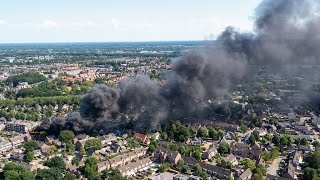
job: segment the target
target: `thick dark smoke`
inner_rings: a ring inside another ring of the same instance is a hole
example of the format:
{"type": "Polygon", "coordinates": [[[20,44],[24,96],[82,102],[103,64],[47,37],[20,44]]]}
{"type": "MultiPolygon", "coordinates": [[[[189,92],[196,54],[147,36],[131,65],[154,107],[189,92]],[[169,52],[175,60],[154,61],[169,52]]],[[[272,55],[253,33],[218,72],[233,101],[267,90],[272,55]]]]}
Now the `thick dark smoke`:
{"type": "MultiPolygon", "coordinates": [[[[172,71],[168,72],[166,82],[161,84],[144,76],[133,79],[129,78],[121,82],[118,88],[111,88],[104,85],[95,85],[90,92],[81,97],[80,112],[73,112],[66,120],[68,126],[76,131],[82,131],[94,129],[107,129],[112,122],[120,122],[135,119],[135,126],[155,128],[159,122],[169,119],[180,118],[197,112],[206,107],[218,97],[228,94],[228,88],[245,74],[248,63],[279,65],[309,63],[319,64],[320,53],[319,49],[320,45],[319,35],[320,31],[319,7],[320,1],[316,0],[264,0],[257,8],[255,14],[255,32],[240,33],[236,28],[228,27],[217,39],[214,43],[202,48],[191,50],[172,61],[171,67],[172,71]]],[[[45,123],[46,128],[52,127],[45,123]]],[[[52,124],[56,126],[57,122],[52,124]]]]}

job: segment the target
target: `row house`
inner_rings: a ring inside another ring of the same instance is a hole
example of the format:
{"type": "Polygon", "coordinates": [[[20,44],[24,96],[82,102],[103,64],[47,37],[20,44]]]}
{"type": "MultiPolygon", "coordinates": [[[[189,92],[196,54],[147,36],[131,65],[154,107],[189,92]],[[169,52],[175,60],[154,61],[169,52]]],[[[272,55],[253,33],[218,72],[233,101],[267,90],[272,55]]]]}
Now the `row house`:
{"type": "Polygon", "coordinates": [[[169,162],[172,164],[177,164],[177,163],[181,158],[181,154],[175,151],[170,150],[162,147],[159,147],[155,150],[154,155],[154,161],[161,163],[168,161],[169,162]]]}
{"type": "Polygon", "coordinates": [[[134,139],[144,144],[147,144],[147,146],[150,142],[150,140],[148,136],[140,133],[135,133],[133,137],[133,139],[134,139]]]}
{"type": "Polygon", "coordinates": [[[97,138],[101,141],[103,147],[107,147],[106,146],[111,144],[113,140],[114,141],[117,141],[117,137],[113,134],[109,134],[105,136],[101,136],[97,138]]]}
{"type": "Polygon", "coordinates": [[[262,151],[260,147],[257,143],[253,144],[251,147],[243,143],[241,143],[233,142],[230,147],[230,152],[235,155],[240,157],[253,159],[258,161],[260,159],[262,151]]]}
{"type": "Polygon", "coordinates": [[[133,175],[141,169],[142,169],[148,166],[153,163],[152,162],[151,160],[148,156],[147,158],[140,159],[134,162],[131,162],[127,164],[120,167],[119,170],[122,176],[128,176],[133,175]]]}
{"type": "Polygon", "coordinates": [[[12,145],[10,141],[8,140],[3,140],[5,141],[1,141],[0,144],[0,151],[7,151],[11,149],[12,147],[12,145]]]}
{"type": "Polygon", "coordinates": [[[202,154],[202,158],[205,159],[212,159],[218,152],[216,147],[215,146],[211,146],[213,147],[210,147],[207,151],[202,154]]]}
{"type": "Polygon", "coordinates": [[[226,179],[230,176],[233,176],[233,174],[231,170],[227,169],[217,166],[210,164],[205,163],[197,160],[191,157],[182,156],[182,160],[189,166],[193,167],[198,164],[201,166],[202,170],[208,173],[209,175],[217,177],[222,179],[226,179]]]}
{"type": "Polygon", "coordinates": [[[135,149],[135,150],[125,154],[120,155],[110,159],[111,160],[105,161],[104,161],[98,164],[98,171],[102,171],[105,169],[112,169],[116,168],[120,166],[122,166],[130,162],[146,155],[146,149],[142,147],[141,148],[135,149]]]}
{"type": "Polygon", "coordinates": [[[12,144],[13,147],[16,147],[20,145],[24,142],[24,136],[20,135],[18,136],[16,136],[12,138],[9,138],[9,140],[12,144]]]}

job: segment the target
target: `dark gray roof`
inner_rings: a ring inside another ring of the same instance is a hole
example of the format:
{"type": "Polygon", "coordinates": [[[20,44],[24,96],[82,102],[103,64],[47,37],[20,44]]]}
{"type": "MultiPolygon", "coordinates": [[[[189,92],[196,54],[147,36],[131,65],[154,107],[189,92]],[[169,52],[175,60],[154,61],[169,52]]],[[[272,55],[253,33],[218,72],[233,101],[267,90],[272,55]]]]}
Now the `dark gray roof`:
{"type": "Polygon", "coordinates": [[[290,179],[276,176],[270,175],[268,174],[266,178],[266,180],[290,180],[290,179]]]}

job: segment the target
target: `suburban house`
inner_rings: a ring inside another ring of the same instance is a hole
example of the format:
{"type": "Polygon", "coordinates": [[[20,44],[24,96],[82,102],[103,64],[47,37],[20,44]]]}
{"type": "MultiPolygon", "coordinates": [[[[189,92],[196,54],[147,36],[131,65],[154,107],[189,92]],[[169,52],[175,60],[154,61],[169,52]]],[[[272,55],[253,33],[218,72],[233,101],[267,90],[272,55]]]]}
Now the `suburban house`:
{"type": "Polygon", "coordinates": [[[202,154],[202,159],[212,159],[218,152],[216,147],[215,146],[211,146],[213,147],[210,147],[207,151],[202,154]]]}
{"type": "Polygon", "coordinates": [[[134,139],[144,144],[147,144],[147,146],[150,142],[150,140],[148,136],[140,133],[135,133],[133,137],[133,139],[134,139]]]}
{"type": "Polygon", "coordinates": [[[97,165],[98,172],[101,173],[103,170],[111,168],[109,167],[111,166],[109,161],[101,161],[103,162],[99,162],[97,165]]]}
{"type": "Polygon", "coordinates": [[[93,139],[93,137],[89,137],[82,139],[79,140],[75,143],[76,147],[76,151],[77,149],[78,151],[82,149],[83,148],[84,148],[86,141],[90,140],[88,139],[93,139]]]}
{"type": "Polygon", "coordinates": [[[226,167],[228,162],[229,162],[233,165],[231,166],[234,166],[238,164],[238,162],[236,158],[233,154],[231,154],[227,155],[227,156],[222,158],[221,161],[221,165],[224,167],[226,167]]]}
{"type": "Polygon", "coordinates": [[[44,143],[39,143],[38,146],[39,150],[40,148],[41,153],[46,154],[44,155],[48,155],[51,150],[51,147],[48,145],[44,143]]]}
{"type": "Polygon", "coordinates": [[[241,180],[250,180],[252,176],[252,173],[250,169],[248,169],[242,173],[239,177],[238,179],[241,180]]]}
{"type": "Polygon", "coordinates": [[[16,136],[12,138],[9,138],[9,140],[12,144],[13,148],[14,147],[21,145],[24,141],[24,136],[20,135],[18,136],[16,136]]]}
{"type": "Polygon", "coordinates": [[[296,176],[296,168],[291,164],[293,163],[289,163],[288,166],[285,171],[283,175],[283,177],[290,179],[297,179],[296,176]]]}
{"type": "Polygon", "coordinates": [[[282,177],[276,176],[275,176],[268,174],[266,178],[266,180],[290,180],[290,179],[282,177]]]}
{"type": "Polygon", "coordinates": [[[182,159],[188,166],[193,167],[198,164],[201,166],[202,170],[208,173],[209,175],[216,176],[219,178],[224,179],[228,178],[229,176],[233,176],[232,171],[228,169],[227,169],[217,166],[210,164],[205,163],[197,160],[191,157],[182,156],[182,159]]]}
{"type": "Polygon", "coordinates": [[[101,141],[103,147],[107,146],[107,145],[111,144],[112,141],[117,141],[117,137],[113,134],[109,134],[105,136],[101,136],[97,138],[101,141]]]}
{"type": "Polygon", "coordinates": [[[124,165],[119,168],[119,170],[122,175],[123,176],[127,176],[132,175],[139,171],[141,169],[148,166],[148,165],[152,164],[152,162],[150,158],[148,156],[147,158],[139,159],[136,161],[129,162],[129,163],[124,165]]]}
{"type": "Polygon", "coordinates": [[[5,141],[1,141],[0,144],[0,151],[6,151],[11,149],[12,147],[12,145],[10,141],[8,140],[3,140],[5,141]]]}
{"type": "Polygon", "coordinates": [[[140,148],[138,148],[133,151],[111,158],[108,162],[102,163],[100,164],[99,162],[100,168],[101,169],[97,168],[102,171],[102,169],[111,169],[115,168],[119,166],[122,166],[130,162],[146,155],[146,149],[142,147],[140,148]]]}
{"type": "Polygon", "coordinates": [[[155,150],[154,155],[154,159],[157,163],[158,162],[162,163],[167,161],[173,164],[177,164],[177,163],[181,158],[181,154],[179,153],[178,152],[163,148],[164,147],[159,147],[155,150]]]}
{"type": "Polygon", "coordinates": [[[257,161],[259,161],[259,160],[261,156],[262,151],[259,145],[255,143],[250,147],[247,145],[243,143],[232,142],[230,146],[230,152],[235,155],[240,157],[253,159],[257,161]]]}
{"type": "Polygon", "coordinates": [[[59,140],[52,136],[48,136],[46,137],[45,138],[45,142],[48,142],[49,144],[53,144],[57,146],[61,146],[62,144],[59,140]]]}

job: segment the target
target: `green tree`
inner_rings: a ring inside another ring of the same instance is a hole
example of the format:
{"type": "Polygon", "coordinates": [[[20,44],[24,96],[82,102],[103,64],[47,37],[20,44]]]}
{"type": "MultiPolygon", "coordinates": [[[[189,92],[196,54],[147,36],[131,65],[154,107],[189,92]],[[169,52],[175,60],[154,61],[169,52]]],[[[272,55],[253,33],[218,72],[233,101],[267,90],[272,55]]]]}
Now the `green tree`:
{"type": "Polygon", "coordinates": [[[182,155],[187,155],[189,152],[189,148],[186,146],[181,146],[179,149],[179,153],[182,155]]]}
{"type": "Polygon", "coordinates": [[[67,130],[63,130],[65,131],[61,131],[58,138],[59,138],[60,141],[64,143],[69,143],[73,140],[75,136],[73,132],[74,131],[67,130]]]}
{"type": "Polygon", "coordinates": [[[5,91],[4,95],[6,99],[15,99],[15,92],[13,91],[5,91]]]}
{"type": "Polygon", "coordinates": [[[93,167],[96,167],[98,163],[98,161],[95,157],[91,156],[92,157],[88,157],[85,163],[85,165],[93,167]]]}
{"type": "Polygon", "coordinates": [[[5,179],[6,180],[19,180],[20,176],[18,172],[13,170],[9,170],[11,171],[7,171],[4,173],[5,179]]]}
{"type": "Polygon", "coordinates": [[[253,123],[251,124],[255,127],[259,127],[260,125],[260,120],[257,116],[256,118],[253,118],[251,123],[253,123]]]}
{"type": "Polygon", "coordinates": [[[34,157],[34,155],[33,151],[29,151],[25,154],[24,159],[26,162],[30,162],[33,161],[34,157]]]}
{"type": "Polygon", "coordinates": [[[94,168],[89,166],[85,166],[84,170],[85,176],[86,178],[90,180],[94,180],[99,176],[98,171],[94,168]]]}
{"type": "Polygon", "coordinates": [[[24,171],[20,173],[20,179],[23,180],[31,180],[35,179],[35,177],[33,173],[34,172],[32,172],[29,170],[24,170],[24,171]]]}
{"type": "Polygon", "coordinates": [[[18,85],[19,83],[24,82],[28,82],[29,84],[33,84],[38,82],[45,81],[46,79],[45,77],[38,72],[34,71],[33,71],[22,74],[11,76],[6,79],[6,83],[9,84],[13,84],[14,87],[18,85]]]}
{"type": "Polygon", "coordinates": [[[182,173],[184,174],[188,174],[192,171],[191,170],[187,165],[182,165],[181,170],[182,173]]]}
{"type": "Polygon", "coordinates": [[[104,179],[113,180],[126,180],[126,178],[122,177],[122,176],[119,170],[112,170],[111,172],[107,174],[107,178],[104,179]]]}
{"type": "Polygon", "coordinates": [[[282,136],[280,140],[280,144],[283,145],[288,145],[293,143],[293,140],[291,136],[286,134],[282,136]]]}
{"type": "Polygon", "coordinates": [[[320,142],[319,141],[315,141],[311,144],[315,147],[319,147],[320,146],[320,142]]]}
{"type": "Polygon", "coordinates": [[[78,157],[74,157],[71,162],[73,164],[71,165],[75,165],[78,166],[80,161],[78,157]]]}
{"type": "Polygon", "coordinates": [[[15,164],[16,163],[9,162],[4,166],[3,171],[5,178],[6,179],[10,179],[14,180],[18,179],[25,180],[33,180],[35,178],[32,172],[26,169],[24,166],[15,164]],[[18,177],[17,175],[18,173],[18,177]]]}
{"type": "Polygon", "coordinates": [[[272,160],[272,161],[277,158],[278,158],[279,154],[279,148],[277,147],[273,147],[275,148],[272,148],[270,152],[264,152],[262,155],[263,159],[267,161],[272,160]]]}
{"type": "Polygon", "coordinates": [[[219,138],[220,140],[223,136],[224,138],[225,132],[225,131],[221,129],[220,128],[217,132],[219,138]]]}
{"type": "Polygon", "coordinates": [[[76,176],[74,174],[67,172],[64,177],[63,179],[66,180],[75,180],[76,178],[76,176]]]}
{"type": "Polygon", "coordinates": [[[161,132],[160,138],[163,140],[167,140],[168,136],[166,132],[161,132]]]}
{"type": "Polygon", "coordinates": [[[202,172],[202,169],[200,165],[198,164],[196,164],[193,169],[193,173],[194,172],[196,176],[200,176],[202,172]]]}
{"type": "Polygon", "coordinates": [[[60,170],[56,168],[51,168],[49,169],[40,169],[37,171],[36,180],[57,180],[62,179],[62,175],[60,170]]]}
{"type": "Polygon", "coordinates": [[[25,149],[26,152],[33,151],[34,151],[34,148],[35,150],[38,146],[38,144],[34,141],[27,141],[29,142],[25,142],[23,145],[25,149]]]}
{"type": "Polygon", "coordinates": [[[275,134],[272,139],[272,143],[276,144],[274,145],[279,145],[281,141],[281,139],[279,135],[277,134],[275,134]]]}
{"type": "Polygon", "coordinates": [[[319,180],[320,174],[320,169],[315,169],[308,167],[306,168],[305,168],[303,173],[302,180],[319,180]]]}
{"type": "Polygon", "coordinates": [[[233,165],[229,160],[226,164],[226,168],[228,169],[232,169],[233,167],[233,165]]]}
{"type": "Polygon", "coordinates": [[[224,142],[220,142],[222,143],[219,143],[218,150],[219,153],[223,155],[224,154],[228,153],[229,152],[229,148],[230,148],[228,143],[224,142]]]}
{"type": "Polygon", "coordinates": [[[190,133],[188,128],[182,125],[177,129],[177,132],[175,134],[175,140],[179,142],[186,142],[190,136],[190,133]]]}
{"type": "Polygon", "coordinates": [[[267,134],[265,137],[266,140],[268,141],[272,141],[273,136],[271,134],[267,134]]]}
{"type": "Polygon", "coordinates": [[[150,145],[149,146],[149,150],[148,148],[149,152],[151,152],[151,153],[155,151],[156,147],[152,144],[150,145]]]}
{"type": "Polygon", "coordinates": [[[252,143],[258,141],[260,137],[258,133],[252,133],[252,134],[249,139],[250,142],[252,143]]]}
{"type": "Polygon", "coordinates": [[[215,131],[217,130],[212,127],[208,127],[208,134],[209,138],[211,138],[216,141],[219,140],[219,136],[217,131],[215,131]]]}
{"type": "Polygon", "coordinates": [[[203,180],[207,180],[209,175],[207,174],[209,173],[203,172],[199,175],[203,180]]]}
{"type": "Polygon", "coordinates": [[[244,165],[245,166],[245,170],[246,169],[250,168],[248,169],[253,170],[255,167],[255,162],[252,160],[247,158],[245,159],[241,161],[240,160],[240,164],[244,165]]]}
{"type": "Polygon", "coordinates": [[[94,139],[90,139],[86,141],[85,145],[85,149],[86,151],[91,150],[93,151],[98,150],[102,148],[102,144],[100,140],[96,138],[92,138],[94,139]]]}
{"type": "Polygon", "coordinates": [[[303,145],[307,145],[309,143],[307,139],[304,137],[300,139],[300,144],[303,145]]]}
{"type": "Polygon", "coordinates": [[[68,154],[73,154],[75,150],[75,144],[71,143],[67,143],[66,146],[66,148],[68,152],[68,154]]]}
{"type": "Polygon", "coordinates": [[[242,133],[246,133],[249,129],[246,125],[241,122],[240,127],[240,129],[242,133]]]}
{"type": "Polygon", "coordinates": [[[197,150],[193,151],[192,155],[195,159],[200,161],[201,159],[201,151],[200,150],[197,150]]]}
{"type": "Polygon", "coordinates": [[[317,151],[313,153],[309,153],[306,157],[305,160],[306,166],[312,168],[316,169],[320,169],[320,151],[317,151]]]}
{"type": "Polygon", "coordinates": [[[170,148],[172,151],[177,151],[178,149],[178,145],[176,144],[172,144],[171,143],[170,148]]]}
{"type": "Polygon", "coordinates": [[[199,137],[204,138],[208,137],[209,133],[208,135],[208,129],[205,127],[200,127],[197,134],[199,137]]]}
{"type": "Polygon", "coordinates": [[[95,157],[91,156],[92,157],[88,157],[85,163],[84,170],[85,177],[89,179],[89,180],[93,180],[97,178],[99,175],[98,170],[97,172],[97,167],[98,161],[95,157]]]}
{"type": "Polygon", "coordinates": [[[171,166],[167,163],[162,163],[161,165],[160,163],[159,170],[160,172],[164,172],[168,170],[170,167],[171,166]]]}
{"type": "Polygon", "coordinates": [[[130,148],[136,148],[140,146],[140,143],[136,140],[131,139],[127,139],[127,143],[130,148]]]}
{"type": "Polygon", "coordinates": [[[253,179],[255,180],[259,180],[263,179],[264,174],[265,176],[266,170],[266,169],[264,165],[259,164],[255,169],[252,170],[254,171],[252,171],[254,175],[253,174],[253,179]]]}
{"type": "Polygon", "coordinates": [[[64,162],[62,157],[56,156],[50,159],[45,161],[44,164],[45,165],[51,168],[55,168],[61,170],[65,169],[66,165],[64,162]]]}

